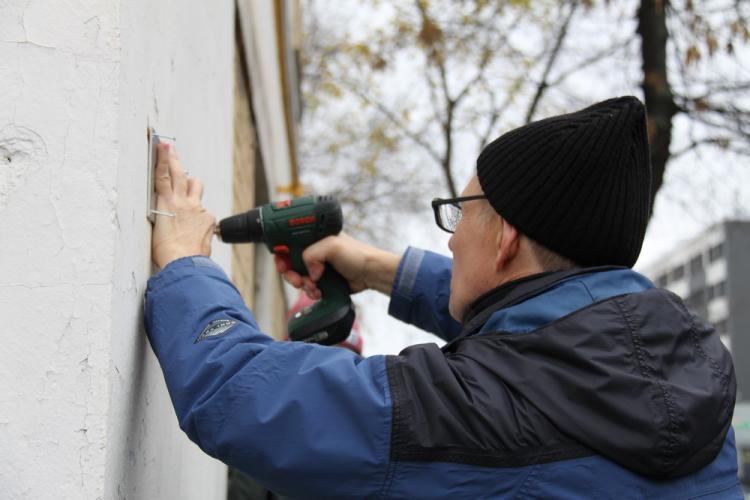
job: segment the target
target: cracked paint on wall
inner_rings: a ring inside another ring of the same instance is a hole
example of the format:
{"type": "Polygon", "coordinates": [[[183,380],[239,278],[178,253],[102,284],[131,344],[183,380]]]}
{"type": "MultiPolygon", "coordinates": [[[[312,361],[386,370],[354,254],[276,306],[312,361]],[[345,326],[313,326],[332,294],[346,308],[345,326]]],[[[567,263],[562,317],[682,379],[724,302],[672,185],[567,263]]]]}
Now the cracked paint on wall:
{"type": "Polygon", "coordinates": [[[8,125],[0,129],[0,215],[6,206],[13,192],[25,183],[29,173],[38,170],[46,160],[47,155],[46,146],[41,136],[29,128],[16,125],[8,125]]]}
{"type": "Polygon", "coordinates": [[[0,457],[0,498],[102,498],[104,490],[109,383],[112,276],[115,248],[112,224],[117,201],[116,186],[118,151],[117,125],[119,90],[119,2],[94,0],[53,2],[7,0],[0,3],[0,79],[3,83],[0,106],[0,313],[5,325],[4,345],[0,353],[0,407],[3,442],[12,443],[0,457]],[[100,19],[95,30],[86,32],[86,22],[94,14],[100,19]]]}
{"type": "MultiPolygon", "coordinates": [[[[112,352],[116,354],[110,373],[111,400],[108,430],[107,468],[105,498],[225,498],[226,469],[222,464],[208,457],[187,440],[177,424],[160,369],[142,330],[142,318],[132,311],[142,306],[142,294],[152,267],[148,259],[150,245],[149,230],[146,220],[146,126],[154,126],[160,133],[177,137],[176,147],[186,168],[207,183],[204,199],[207,208],[218,216],[229,213],[231,206],[233,111],[234,5],[231,1],[185,3],[177,0],[154,3],[143,0],[133,0],[122,4],[121,23],[123,48],[120,81],[120,167],[118,171],[117,217],[119,221],[113,279],[113,319],[112,352]]],[[[215,245],[212,257],[227,269],[231,256],[229,246],[215,245]]]]}

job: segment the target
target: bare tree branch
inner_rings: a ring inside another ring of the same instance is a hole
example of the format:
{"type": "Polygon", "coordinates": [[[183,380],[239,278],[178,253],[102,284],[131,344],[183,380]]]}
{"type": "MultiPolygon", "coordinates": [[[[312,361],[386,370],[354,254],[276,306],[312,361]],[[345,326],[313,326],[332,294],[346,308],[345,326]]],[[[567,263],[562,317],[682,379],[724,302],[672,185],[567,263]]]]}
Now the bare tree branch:
{"type": "Polygon", "coordinates": [[[548,86],[547,80],[550,72],[556,61],[560,52],[563,42],[566,37],[569,25],[579,4],[577,1],[571,3],[569,12],[561,26],[553,48],[543,72],[542,77],[536,89],[536,91],[526,115],[525,119],[525,123],[530,123],[536,110],[537,106],[548,86]]]}
{"type": "Polygon", "coordinates": [[[463,88],[458,94],[455,99],[456,105],[480,82],[484,79],[485,72],[491,59],[491,52],[492,48],[490,45],[490,38],[485,36],[485,40],[480,49],[481,53],[480,56],[480,60],[475,77],[468,81],[463,88]]]}
{"type": "Polygon", "coordinates": [[[697,100],[702,99],[706,99],[717,96],[717,94],[730,93],[734,93],[744,91],[750,89],[750,81],[728,85],[724,82],[716,82],[715,86],[709,82],[702,82],[702,84],[706,86],[707,90],[702,95],[690,97],[684,97],[687,99],[697,100]]]}
{"type": "MultiPolygon", "coordinates": [[[[440,77],[440,81],[446,106],[444,119],[441,124],[443,135],[445,149],[440,163],[447,186],[451,197],[457,197],[457,190],[452,175],[453,128],[454,113],[457,101],[451,97],[448,84],[448,78],[445,63],[445,55],[438,52],[436,48],[432,46],[427,46],[427,60],[437,67],[440,77]]],[[[415,0],[416,5],[421,17],[423,25],[435,24],[430,18],[426,10],[426,4],[419,0],[415,0]]]]}
{"type": "Polygon", "coordinates": [[[431,98],[430,100],[432,105],[433,111],[433,115],[436,123],[441,123],[444,121],[444,117],[442,115],[443,109],[441,106],[441,102],[437,92],[438,84],[434,79],[429,71],[425,71],[425,77],[430,94],[431,98]]]}
{"type": "Polygon", "coordinates": [[[353,93],[371,104],[381,113],[408,138],[421,147],[437,162],[441,162],[441,157],[437,151],[419,134],[413,132],[398,118],[397,114],[392,111],[381,102],[372,98],[359,88],[356,84],[342,80],[342,83],[353,93]]]}
{"type": "Polygon", "coordinates": [[[692,140],[690,144],[683,148],[677,151],[672,151],[670,157],[671,159],[675,159],[688,153],[693,151],[699,147],[706,145],[713,145],[727,150],[728,144],[728,140],[724,137],[707,137],[702,139],[692,140]]]}
{"type": "MultiPolygon", "coordinates": [[[[480,150],[484,148],[489,142],[490,137],[497,123],[512,102],[512,95],[508,94],[503,104],[499,106],[493,106],[486,128],[484,132],[479,139],[480,150]]],[[[494,103],[494,92],[492,96],[494,103]]]]}
{"type": "Polygon", "coordinates": [[[610,46],[590,56],[576,64],[575,66],[559,73],[555,79],[549,81],[548,87],[556,86],[562,83],[565,79],[574,74],[611,56],[626,47],[633,41],[630,38],[614,43],[610,46]]]}

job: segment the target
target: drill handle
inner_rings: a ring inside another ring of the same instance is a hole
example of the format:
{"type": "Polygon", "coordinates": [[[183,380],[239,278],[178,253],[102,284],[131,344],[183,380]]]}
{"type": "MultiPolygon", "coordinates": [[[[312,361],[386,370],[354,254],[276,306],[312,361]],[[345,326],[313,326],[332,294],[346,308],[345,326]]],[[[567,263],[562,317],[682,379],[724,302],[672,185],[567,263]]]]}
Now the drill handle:
{"type": "Polygon", "coordinates": [[[350,296],[351,291],[347,282],[330,264],[326,264],[322,277],[318,280],[317,285],[323,297],[318,302],[299,311],[290,318],[288,328],[290,340],[318,343],[325,345],[331,345],[339,343],[346,339],[350,334],[355,315],[350,296]]]}

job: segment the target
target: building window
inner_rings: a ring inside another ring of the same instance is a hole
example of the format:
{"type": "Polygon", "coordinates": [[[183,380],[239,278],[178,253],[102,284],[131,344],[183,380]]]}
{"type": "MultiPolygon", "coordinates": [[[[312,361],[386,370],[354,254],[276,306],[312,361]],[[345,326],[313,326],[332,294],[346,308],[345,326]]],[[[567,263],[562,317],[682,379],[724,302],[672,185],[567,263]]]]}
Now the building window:
{"type": "Polygon", "coordinates": [[[706,289],[707,300],[709,301],[715,298],[723,297],[726,293],[726,281],[722,281],[714,285],[710,286],[709,285],[706,289]]]}
{"type": "Polygon", "coordinates": [[[676,267],[671,271],[669,280],[672,281],[676,281],[680,280],[684,277],[685,273],[685,265],[681,265],[676,267]]]}
{"type": "Polygon", "coordinates": [[[700,273],[703,269],[703,264],[702,255],[697,255],[697,256],[690,260],[690,270],[691,274],[695,274],[700,273]]]}
{"type": "Polygon", "coordinates": [[[723,256],[724,250],[724,246],[723,242],[714,246],[709,249],[709,262],[713,262],[719,259],[723,256]]]}
{"type": "Polygon", "coordinates": [[[688,297],[686,301],[689,307],[695,309],[699,309],[703,307],[705,303],[705,290],[701,289],[695,291],[688,297]]]}

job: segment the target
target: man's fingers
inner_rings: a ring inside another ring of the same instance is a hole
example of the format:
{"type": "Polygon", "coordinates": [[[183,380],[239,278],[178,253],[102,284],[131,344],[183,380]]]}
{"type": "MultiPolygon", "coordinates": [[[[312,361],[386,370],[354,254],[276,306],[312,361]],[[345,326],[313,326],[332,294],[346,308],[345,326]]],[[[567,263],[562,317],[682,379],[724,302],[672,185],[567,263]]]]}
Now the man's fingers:
{"type": "Polygon", "coordinates": [[[187,195],[188,191],[188,178],[181,166],[174,147],[169,147],[167,156],[168,158],[168,162],[169,174],[171,178],[172,187],[173,191],[177,194],[187,195]]]}
{"type": "Polygon", "coordinates": [[[276,269],[277,272],[281,274],[285,273],[287,271],[291,270],[287,265],[286,259],[282,259],[282,258],[275,254],[274,253],[273,259],[274,257],[274,262],[276,269]]]}
{"type": "Polygon", "coordinates": [[[158,194],[162,196],[167,196],[172,193],[172,188],[171,177],[169,171],[169,154],[170,144],[159,144],[157,147],[157,162],[155,170],[155,189],[158,194]]]}
{"type": "Polygon", "coordinates": [[[216,218],[210,214],[206,214],[206,221],[211,225],[207,225],[207,228],[203,238],[202,245],[203,254],[209,256],[210,256],[211,252],[211,248],[214,234],[214,228],[216,224],[216,218]]]}
{"type": "Polygon", "coordinates": [[[303,283],[301,275],[293,271],[287,271],[282,273],[283,278],[291,285],[296,288],[302,288],[303,283]]]}
{"type": "Polygon", "coordinates": [[[310,277],[313,281],[317,281],[323,274],[325,267],[325,263],[333,252],[333,246],[335,243],[335,238],[331,237],[327,237],[306,248],[302,256],[310,277]]]}
{"type": "Polygon", "coordinates": [[[317,287],[314,281],[307,276],[303,276],[302,279],[302,288],[306,290],[307,291],[312,291],[317,289],[317,287]]]}
{"type": "Polygon", "coordinates": [[[310,299],[315,300],[320,299],[321,293],[314,282],[307,276],[303,276],[302,279],[302,287],[301,287],[310,299]]]}
{"type": "Polygon", "coordinates": [[[187,191],[188,197],[194,198],[200,201],[202,198],[204,187],[203,182],[196,178],[189,178],[187,181],[187,191]]]}
{"type": "Polygon", "coordinates": [[[282,272],[282,278],[295,288],[304,290],[308,295],[312,299],[320,298],[320,291],[314,281],[307,276],[303,276],[298,273],[289,270],[289,271],[282,272]]]}

